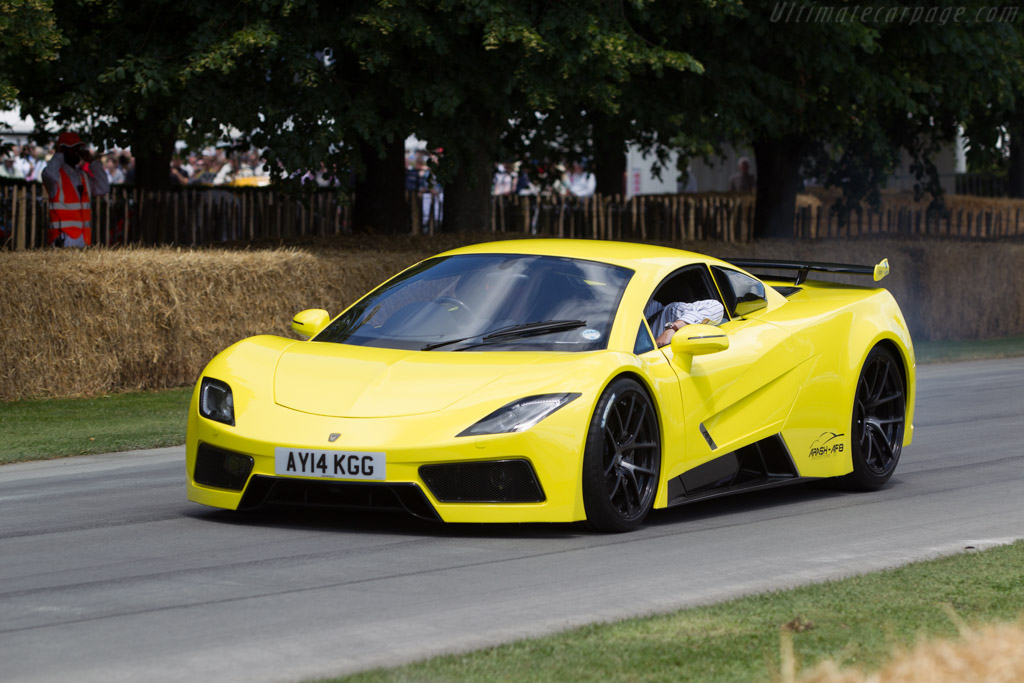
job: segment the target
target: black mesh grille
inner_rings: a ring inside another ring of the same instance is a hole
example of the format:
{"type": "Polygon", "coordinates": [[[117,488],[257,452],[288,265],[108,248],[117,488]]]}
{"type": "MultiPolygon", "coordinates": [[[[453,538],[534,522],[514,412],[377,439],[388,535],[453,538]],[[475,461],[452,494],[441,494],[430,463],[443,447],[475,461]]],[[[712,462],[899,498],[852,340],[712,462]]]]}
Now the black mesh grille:
{"type": "Polygon", "coordinates": [[[545,498],[531,465],[525,460],[495,461],[425,465],[419,468],[419,474],[439,502],[542,502],[545,498]]]}
{"type": "Polygon", "coordinates": [[[266,504],[275,504],[332,507],[355,509],[370,508],[404,510],[417,517],[430,520],[440,519],[419,486],[414,483],[383,483],[341,482],[278,478],[256,475],[251,480],[239,505],[239,509],[251,509],[266,504]]]}
{"type": "Polygon", "coordinates": [[[193,477],[196,483],[201,485],[239,491],[243,489],[254,464],[253,457],[219,449],[206,444],[200,444],[197,451],[196,461],[193,477]]]}

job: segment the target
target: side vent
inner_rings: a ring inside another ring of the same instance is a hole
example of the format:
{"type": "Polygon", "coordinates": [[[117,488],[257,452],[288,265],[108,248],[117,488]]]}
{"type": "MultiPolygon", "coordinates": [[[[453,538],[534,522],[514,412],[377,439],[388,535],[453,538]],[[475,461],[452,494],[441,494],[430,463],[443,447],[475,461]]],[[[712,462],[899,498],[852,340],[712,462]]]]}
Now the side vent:
{"type": "Polygon", "coordinates": [[[717,446],[713,439],[703,423],[701,423],[699,427],[700,432],[709,446],[712,450],[716,450],[717,446]]]}
{"type": "MultiPolygon", "coordinates": [[[[780,435],[775,435],[734,451],[723,454],[680,475],[669,481],[668,486],[669,505],[676,505],[694,500],[728,494],[744,490],[768,487],[799,480],[797,469],[780,435]]],[[[701,431],[713,449],[714,443],[702,424],[701,431]]]]}

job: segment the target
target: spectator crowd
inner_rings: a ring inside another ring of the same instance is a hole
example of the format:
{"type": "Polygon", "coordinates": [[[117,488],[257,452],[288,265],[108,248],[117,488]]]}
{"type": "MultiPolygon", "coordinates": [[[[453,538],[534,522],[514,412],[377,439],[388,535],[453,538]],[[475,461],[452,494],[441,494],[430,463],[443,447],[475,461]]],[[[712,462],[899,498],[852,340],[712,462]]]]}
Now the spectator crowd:
{"type": "MultiPolygon", "coordinates": [[[[207,148],[197,153],[175,154],[172,158],[169,170],[172,185],[269,185],[269,173],[258,152],[230,152],[217,148],[207,148]]],[[[41,174],[55,151],[53,144],[45,147],[28,143],[13,146],[0,157],[0,179],[12,179],[33,182],[41,182],[41,174]]],[[[133,185],[135,181],[135,160],[129,149],[114,148],[97,155],[101,160],[108,182],[112,185],[133,185]]],[[[309,173],[309,178],[327,185],[322,173],[309,173]]]]}
{"type": "MultiPolygon", "coordinates": [[[[545,163],[515,161],[495,164],[492,182],[492,195],[591,197],[596,191],[596,179],[583,162],[545,163]]],[[[204,186],[239,185],[259,186],[269,184],[269,171],[258,151],[239,152],[209,147],[198,152],[174,154],[169,171],[172,185],[200,185],[204,186]]],[[[419,196],[425,225],[431,218],[439,223],[443,213],[443,187],[438,183],[433,168],[443,150],[415,150],[406,156],[406,190],[419,196]]],[[[53,146],[42,147],[28,144],[11,147],[6,154],[0,155],[0,178],[40,182],[42,170],[54,152],[53,146]]],[[[135,161],[129,149],[114,149],[98,154],[110,185],[135,184],[135,161]]],[[[314,183],[321,187],[336,187],[341,184],[338,175],[322,163],[319,169],[295,174],[303,184],[314,183]]],[[[746,192],[754,189],[756,179],[750,171],[750,162],[746,157],[739,159],[738,172],[730,178],[728,190],[746,192]]],[[[694,192],[698,189],[691,183],[680,191],[694,192]]]]}

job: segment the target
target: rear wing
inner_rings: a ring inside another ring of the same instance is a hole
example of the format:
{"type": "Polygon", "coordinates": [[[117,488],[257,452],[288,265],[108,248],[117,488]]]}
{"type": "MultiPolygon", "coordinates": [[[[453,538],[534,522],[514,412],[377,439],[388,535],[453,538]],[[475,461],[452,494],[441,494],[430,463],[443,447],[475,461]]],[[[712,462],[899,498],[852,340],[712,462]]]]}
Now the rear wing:
{"type": "Polygon", "coordinates": [[[797,270],[794,285],[799,285],[806,281],[809,271],[851,274],[873,275],[873,281],[879,281],[890,273],[888,261],[884,259],[874,266],[866,265],[858,265],[822,262],[793,261],[766,259],[737,259],[728,261],[735,266],[749,270],[757,269],[797,270]]]}

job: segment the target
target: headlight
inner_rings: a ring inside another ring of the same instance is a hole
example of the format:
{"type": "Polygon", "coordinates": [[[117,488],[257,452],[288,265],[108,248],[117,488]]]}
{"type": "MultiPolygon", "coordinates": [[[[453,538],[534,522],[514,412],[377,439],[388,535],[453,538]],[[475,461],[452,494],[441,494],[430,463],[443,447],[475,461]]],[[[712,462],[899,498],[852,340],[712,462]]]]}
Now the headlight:
{"type": "Polygon", "coordinates": [[[519,432],[527,430],[557,410],[579,397],[581,393],[562,393],[531,396],[510,403],[500,408],[457,435],[466,436],[519,432]]]}
{"type": "Polygon", "coordinates": [[[199,411],[202,416],[212,420],[234,426],[235,422],[232,391],[228,384],[215,379],[204,378],[200,386],[199,403],[199,411]]]}

